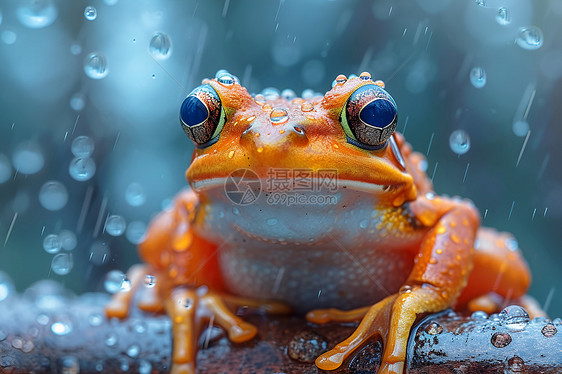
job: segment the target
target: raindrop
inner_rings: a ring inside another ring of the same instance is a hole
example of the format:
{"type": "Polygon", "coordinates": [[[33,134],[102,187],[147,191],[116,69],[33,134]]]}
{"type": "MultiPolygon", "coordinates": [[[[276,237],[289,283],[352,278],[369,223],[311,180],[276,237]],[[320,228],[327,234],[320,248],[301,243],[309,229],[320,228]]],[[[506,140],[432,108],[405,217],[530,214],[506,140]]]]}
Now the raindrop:
{"type": "Polygon", "coordinates": [[[526,310],[520,306],[516,305],[512,305],[503,309],[499,314],[500,319],[500,323],[505,326],[512,331],[519,331],[524,329],[527,325],[530,319],[528,314],[526,310]]]}
{"type": "Polygon", "coordinates": [[[82,50],[82,46],[78,43],[73,43],[70,48],[70,50],[71,54],[76,55],[77,55],[81,54],[82,50]]]}
{"type": "Polygon", "coordinates": [[[486,74],[483,68],[481,67],[475,67],[471,70],[470,75],[470,80],[472,84],[475,88],[481,88],[485,86],[486,84],[486,74]]]}
{"type": "Polygon", "coordinates": [[[154,58],[159,59],[165,59],[171,56],[171,47],[172,49],[171,41],[168,35],[164,33],[159,32],[154,35],[151,40],[148,47],[149,51],[154,58]]]}
{"type": "Polygon", "coordinates": [[[266,220],[267,225],[269,226],[273,226],[277,224],[278,223],[278,219],[274,218],[270,218],[266,220]]]}
{"type": "Polygon", "coordinates": [[[68,230],[61,230],[59,234],[58,235],[58,240],[60,244],[62,249],[69,251],[72,251],[77,245],[77,240],[76,236],[72,231],[68,230]]]}
{"type": "Polygon", "coordinates": [[[470,147],[470,139],[468,133],[463,130],[459,129],[452,132],[449,138],[449,143],[451,150],[455,153],[459,155],[464,154],[469,151],[470,147]]]}
{"type": "Polygon", "coordinates": [[[10,179],[12,175],[12,167],[10,161],[7,156],[3,155],[5,154],[0,153],[0,184],[4,183],[10,179]]]}
{"type": "Polygon", "coordinates": [[[65,316],[60,316],[62,317],[56,317],[54,322],[51,325],[51,330],[55,335],[62,336],[69,334],[72,330],[73,328],[72,323],[69,318],[65,316]]]}
{"type": "Polygon", "coordinates": [[[75,157],[82,157],[82,158],[91,156],[93,152],[95,147],[94,142],[90,137],[86,136],[79,136],[73,140],[71,147],[71,151],[75,157]]]}
{"type": "Polygon", "coordinates": [[[95,7],[91,6],[87,6],[84,11],[84,16],[87,20],[92,21],[96,19],[97,15],[97,11],[95,7]]]}
{"type": "Polygon", "coordinates": [[[95,175],[96,167],[94,160],[89,157],[83,158],[77,157],[72,159],[69,166],[69,173],[71,177],[75,180],[80,182],[89,180],[95,175]]]}
{"type": "Polygon", "coordinates": [[[529,130],[529,123],[523,120],[519,120],[512,123],[512,130],[515,135],[521,137],[525,137],[527,134],[529,130]]]}
{"type": "Polygon", "coordinates": [[[494,333],[491,339],[491,344],[498,348],[503,348],[510,344],[512,340],[511,336],[509,333],[501,332],[498,332],[494,333]]]}
{"type": "Polygon", "coordinates": [[[555,335],[557,333],[557,329],[554,325],[553,323],[547,323],[542,329],[541,331],[544,337],[551,337],[555,335]]]}
{"type": "Polygon", "coordinates": [[[1,302],[7,299],[14,291],[14,286],[9,276],[5,273],[1,271],[0,272],[0,302],[1,302]]]}
{"type": "Polygon", "coordinates": [[[132,221],[134,222],[130,222],[126,230],[126,238],[133,244],[140,244],[144,239],[144,235],[146,230],[146,226],[143,222],[139,221],[132,221]]]}
{"type": "Polygon", "coordinates": [[[500,7],[497,13],[495,18],[497,23],[503,26],[510,24],[511,20],[510,14],[508,9],[505,7],[500,7]]]}
{"type": "Polygon", "coordinates": [[[61,372],[65,374],[79,374],[80,371],[79,362],[77,358],[73,356],[65,356],[61,358],[62,365],[62,370],[61,372]]]}
{"type": "Polygon", "coordinates": [[[103,321],[103,317],[101,314],[95,313],[88,316],[88,321],[89,325],[94,327],[99,326],[101,325],[103,321]]]}
{"type": "Polygon", "coordinates": [[[275,108],[271,111],[270,115],[270,119],[273,124],[276,125],[280,124],[285,123],[288,121],[288,114],[286,110],[281,108],[275,108]]]}
{"type": "Polygon", "coordinates": [[[140,349],[138,345],[134,345],[134,344],[128,348],[126,352],[129,357],[133,358],[137,357],[140,351],[140,349]]]}
{"type": "Polygon", "coordinates": [[[156,282],[156,277],[153,275],[145,275],[144,281],[146,286],[147,287],[151,288],[155,286],[156,282]]]}
{"type": "Polygon", "coordinates": [[[9,45],[14,44],[17,38],[17,34],[14,31],[10,30],[7,29],[7,30],[2,31],[1,38],[3,42],[7,45],[9,45]]]}
{"type": "Polygon", "coordinates": [[[16,16],[21,24],[27,27],[36,29],[45,27],[51,25],[55,20],[57,18],[58,12],[52,0],[26,0],[21,2],[19,7],[16,12],[16,16]]]}
{"type": "Polygon", "coordinates": [[[279,98],[280,97],[280,93],[279,90],[273,87],[269,87],[264,89],[263,89],[261,93],[264,96],[265,100],[275,100],[279,98]]]}
{"type": "Polygon", "coordinates": [[[341,85],[343,84],[347,81],[347,77],[345,75],[341,74],[337,76],[335,80],[336,84],[341,85]]]}
{"type": "Polygon", "coordinates": [[[110,249],[105,242],[98,241],[93,243],[91,247],[89,257],[89,261],[97,265],[102,265],[107,260],[110,253],[110,249]]]}
{"type": "Polygon", "coordinates": [[[284,99],[288,100],[292,100],[293,99],[296,97],[296,93],[292,90],[290,89],[284,89],[281,93],[281,95],[284,99]]]}
{"type": "Polygon", "coordinates": [[[51,265],[51,270],[56,274],[60,275],[64,275],[68,274],[71,270],[73,266],[73,261],[71,255],[66,253],[60,253],[55,256],[52,260],[51,265]]]}
{"type": "Polygon", "coordinates": [[[106,345],[110,347],[114,347],[117,342],[117,335],[113,333],[109,333],[106,337],[105,342],[106,345]]]}
{"type": "Polygon", "coordinates": [[[125,194],[125,198],[128,204],[132,206],[140,206],[144,204],[146,200],[146,196],[143,187],[139,183],[133,182],[126,189],[125,194]]]}
{"type": "Polygon", "coordinates": [[[46,252],[50,254],[55,254],[59,252],[61,248],[61,244],[57,235],[53,234],[49,234],[51,235],[46,236],[43,241],[43,247],[46,252]]]}
{"type": "Polygon", "coordinates": [[[313,110],[314,109],[314,105],[313,104],[309,102],[306,102],[301,105],[301,111],[305,112],[309,112],[313,110]]]}
{"type": "Polygon", "coordinates": [[[39,201],[42,206],[47,210],[56,211],[62,209],[66,204],[68,200],[68,193],[66,187],[61,183],[57,181],[47,181],[41,188],[39,194],[39,201]]]}
{"type": "Polygon", "coordinates": [[[539,48],[543,45],[543,35],[541,29],[535,26],[520,28],[519,33],[519,37],[516,41],[517,45],[524,49],[529,50],[535,50],[539,48]]]}
{"type": "Polygon", "coordinates": [[[150,374],[152,369],[152,366],[149,361],[145,360],[141,360],[139,364],[139,374],[150,374]]]}
{"type": "Polygon", "coordinates": [[[84,72],[89,78],[98,80],[103,78],[107,76],[109,71],[107,67],[107,63],[106,58],[102,53],[98,52],[92,52],[85,57],[84,64],[84,72]]]}
{"type": "Polygon", "coordinates": [[[113,294],[119,291],[126,290],[127,288],[126,284],[129,283],[130,288],[130,283],[126,276],[122,271],[118,270],[112,270],[107,273],[104,282],[104,288],[108,293],[113,294]]]}
{"type": "Polygon", "coordinates": [[[85,106],[85,95],[79,92],[80,93],[77,93],[73,94],[70,100],[70,106],[73,110],[78,112],[82,110],[85,106]]]}
{"type": "Polygon", "coordinates": [[[114,236],[118,236],[122,235],[125,231],[126,227],[126,223],[124,218],[122,216],[118,215],[112,215],[107,218],[105,225],[105,230],[109,235],[114,236]]]}
{"type": "Polygon", "coordinates": [[[30,141],[21,143],[17,146],[12,157],[12,162],[14,167],[19,173],[26,174],[34,174],[38,172],[43,168],[44,164],[44,157],[38,146],[35,142],[30,141]]]}
{"type": "Polygon", "coordinates": [[[444,329],[443,328],[441,325],[434,321],[431,321],[424,329],[425,332],[430,335],[437,335],[442,333],[444,329]]]}

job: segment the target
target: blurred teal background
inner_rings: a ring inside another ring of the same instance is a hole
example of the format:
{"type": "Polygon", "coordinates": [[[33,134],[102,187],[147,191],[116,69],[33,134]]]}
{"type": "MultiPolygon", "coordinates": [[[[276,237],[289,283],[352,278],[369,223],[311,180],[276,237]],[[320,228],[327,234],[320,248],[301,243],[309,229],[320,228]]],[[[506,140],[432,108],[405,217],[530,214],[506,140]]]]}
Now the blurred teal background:
{"type": "Polygon", "coordinates": [[[325,93],[337,75],[369,71],[375,79],[383,79],[399,107],[399,128],[416,150],[428,155],[428,171],[437,192],[472,198],[481,211],[484,224],[514,233],[535,276],[531,292],[552,316],[562,316],[561,264],[562,218],[562,122],[562,3],[558,0],[439,0],[395,1],[303,0],[257,1],[243,0],[199,1],[111,0],[79,1],[45,0],[0,1],[0,270],[11,276],[20,292],[39,279],[52,278],[77,292],[103,289],[103,279],[109,270],[125,270],[138,260],[133,242],[138,241],[145,225],[186,184],[184,176],[193,147],[178,125],[178,109],[187,92],[223,67],[238,76],[252,94],[267,87],[290,88],[299,94],[306,88],[325,93]],[[452,131],[462,129],[470,136],[470,150],[459,156],[452,151],[448,141],[452,131]],[[65,247],[55,255],[44,250],[44,240],[51,234],[63,234],[65,247]],[[89,136],[95,147],[92,153],[87,143],[71,145],[78,136],[89,136]]]}

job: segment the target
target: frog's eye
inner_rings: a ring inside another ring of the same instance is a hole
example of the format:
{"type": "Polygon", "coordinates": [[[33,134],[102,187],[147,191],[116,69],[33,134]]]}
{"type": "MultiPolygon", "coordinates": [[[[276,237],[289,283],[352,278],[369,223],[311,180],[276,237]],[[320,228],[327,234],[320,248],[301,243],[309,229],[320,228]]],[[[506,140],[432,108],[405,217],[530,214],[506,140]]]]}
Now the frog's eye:
{"type": "Polygon", "coordinates": [[[395,102],[389,94],[383,89],[377,85],[369,84],[360,87],[350,96],[341,112],[340,121],[350,143],[365,149],[374,150],[383,148],[388,140],[392,135],[396,128],[397,122],[397,110],[395,102]]]}
{"type": "Polygon", "coordinates": [[[180,114],[180,120],[183,130],[187,135],[197,146],[202,148],[210,145],[217,141],[226,120],[226,116],[219,97],[216,91],[210,85],[206,84],[195,88],[187,97],[181,105],[180,114]]]}

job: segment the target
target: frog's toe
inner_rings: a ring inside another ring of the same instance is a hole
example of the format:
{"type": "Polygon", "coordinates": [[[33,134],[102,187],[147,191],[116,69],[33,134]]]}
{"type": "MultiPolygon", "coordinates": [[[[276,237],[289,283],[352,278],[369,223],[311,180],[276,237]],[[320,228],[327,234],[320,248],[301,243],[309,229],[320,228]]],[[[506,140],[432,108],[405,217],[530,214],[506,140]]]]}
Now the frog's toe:
{"type": "Polygon", "coordinates": [[[142,265],[134,265],[127,273],[126,279],[128,279],[130,283],[130,287],[121,290],[113,295],[112,300],[105,306],[105,311],[108,318],[113,318],[111,317],[122,319],[128,315],[132,298],[139,284],[146,274],[146,266],[142,265]]]}
{"type": "Polygon", "coordinates": [[[209,313],[217,324],[227,331],[231,341],[238,343],[247,341],[253,338],[257,333],[257,328],[254,326],[244,321],[233,313],[224,303],[223,297],[213,293],[209,293],[201,299],[201,304],[205,306],[209,313]]]}
{"type": "Polygon", "coordinates": [[[332,308],[328,309],[317,309],[310,311],[306,314],[306,319],[310,322],[318,324],[324,324],[330,322],[353,322],[361,320],[363,318],[370,308],[371,307],[363,307],[357,309],[346,311],[332,308]]]}

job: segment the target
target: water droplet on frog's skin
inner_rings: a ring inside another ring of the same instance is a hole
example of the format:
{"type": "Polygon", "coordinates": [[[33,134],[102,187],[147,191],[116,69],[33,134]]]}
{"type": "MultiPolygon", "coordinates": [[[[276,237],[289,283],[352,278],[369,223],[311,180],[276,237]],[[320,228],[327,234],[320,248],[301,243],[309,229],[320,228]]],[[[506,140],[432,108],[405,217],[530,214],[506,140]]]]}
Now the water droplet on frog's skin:
{"type": "Polygon", "coordinates": [[[54,254],[59,252],[61,248],[61,245],[58,236],[54,234],[50,234],[45,237],[43,241],[43,247],[46,252],[50,254],[54,254]]]}
{"type": "Polygon", "coordinates": [[[360,228],[364,229],[368,227],[369,225],[369,221],[368,219],[364,219],[362,220],[361,220],[359,224],[360,228]]]}
{"type": "Polygon", "coordinates": [[[467,132],[463,130],[459,129],[452,132],[449,138],[449,143],[451,150],[455,153],[459,155],[466,153],[470,148],[470,138],[467,132]]]}
{"type": "Polygon", "coordinates": [[[256,103],[257,104],[261,106],[265,104],[266,101],[264,95],[260,94],[256,94],[258,95],[255,95],[254,100],[256,103]]]}
{"type": "Polygon", "coordinates": [[[95,162],[92,158],[88,157],[83,158],[81,157],[76,157],[71,160],[69,167],[69,174],[74,180],[82,182],[91,179],[95,174],[96,170],[96,166],[95,162]]]}
{"type": "Polygon", "coordinates": [[[296,93],[292,90],[290,89],[284,89],[281,93],[281,95],[284,99],[288,100],[292,100],[293,99],[296,97],[296,93]]]}
{"type": "Polygon", "coordinates": [[[154,35],[151,40],[148,47],[149,52],[154,58],[162,60],[162,59],[166,59],[171,56],[172,48],[172,44],[171,40],[167,34],[159,32],[154,35]]]}
{"type": "Polygon", "coordinates": [[[510,237],[510,238],[505,239],[504,244],[508,249],[512,251],[516,251],[519,247],[517,240],[514,238],[510,237]]]}
{"type": "Polygon", "coordinates": [[[471,318],[477,320],[485,320],[488,318],[488,314],[486,312],[482,311],[476,311],[471,314],[471,318]]]}
{"type": "Polygon", "coordinates": [[[96,19],[97,15],[97,11],[95,7],[91,6],[87,6],[84,11],[84,16],[86,19],[90,21],[94,21],[96,19]]]}
{"type": "Polygon", "coordinates": [[[509,330],[514,331],[519,331],[524,329],[527,325],[530,319],[528,314],[526,310],[520,306],[516,305],[512,305],[503,309],[499,314],[500,321],[501,325],[506,326],[509,330]]]}
{"type": "Polygon", "coordinates": [[[125,231],[126,227],[126,222],[124,218],[122,216],[118,215],[111,215],[106,219],[105,228],[105,232],[112,236],[118,236],[122,235],[125,231]]]}
{"type": "Polygon", "coordinates": [[[266,103],[266,104],[263,105],[262,108],[263,111],[266,112],[273,110],[273,108],[271,104],[266,103]]]}
{"type": "Polygon", "coordinates": [[[345,75],[341,74],[337,76],[335,80],[336,82],[336,84],[340,85],[344,84],[347,80],[347,77],[345,75]]]}
{"type": "Polygon", "coordinates": [[[511,336],[509,333],[503,332],[497,332],[492,335],[491,340],[492,345],[496,347],[497,348],[503,348],[510,344],[512,340],[511,336]]]}
{"type": "Polygon", "coordinates": [[[267,225],[272,226],[276,225],[278,222],[279,221],[275,218],[270,218],[266,220],[267,225]]]}
{"type": "Polygon", "coordinates": [[[437,335],[442,333],[443,332],[443,328],[441,325],[434,321],[431,321],[424,329],[425,332],[430,335],[437,335]]]}
{"type": "Polygon", "coordinates": [[[263,89],[261,93],[264,96],[265,100],[275,100],[279,98],[280,97],[280,93],[278,89],[272,87],[268,87],[268,88],[263,89]]]}
{"type": "Polygon", "coordinates": [[[546,337],[550,337],[554,336],[557,332],[557,329],[553,323],[547,323],[542,329],[541,331],[544,336],[546,337]]]}
{"type": "Polygon", "coordinates": [[[541,47],[544,41],[543,36],[541,29],[535,26],[520,28],[519,38],[515,42],[522,48],[528,50],[535,50],[541,47]]]}
{"type": "Polygon", "coordinates": [[[52,0],[25,0],[20,2],[20,5],[16,11],[16,16],[20,23],[26,27],[36,29],[43,28],[52,24],[56,19],[58,15],[58,11],[52,0]]]}
{"type": "Polygon", "coordinates": [[[41,188],[39,194],[39,200],[42,206],[46,209],[52,211],[56,211],[62,209],[66,204],[68,200],[68,193],[66,187],[61,183],[57,181],[47,181],[41,188]]]}
{"type": "Polygon", "coordinates": [[[64,275],[68,274],[72,270],[73,264],[73,260],[71,255],[67,253],[59,253],[52,259],[51,266],[51,270],[56,274],[60,275],[64,275]]]}
{"type": "Polygon", "coordinates": [[[144,281],[146,286],[147,287],[151,288],[155,286],[156,282],[156,277],[153,275],[145,275],[144,281]]]}
{"type": "Polygon", "coordinates": [[[107,66],[107,61],[105,57],[102,53],[98,52],[92,52],[85,57],[84,64],[84,72],[89,78],[97,80],[105,78],[108,74],[109,70],[107,66]]]}
{"type": "Polygon", "coordinates": [[[286,123],[288,120],[288,114],[286,110],[281,108],[275,108],[271,111],[270,115],[270,119],[271,121],[274,125],[286,123]]]}
{"type": "Polygon", "coordinates": [[[30,141],[20,143],[16,148],[13,154],[12,159],[13,166],[19,173],[28,175],[37,173],[43,168],[44,164],[44,157],[39,147],[35,142],[30,141]]]}
{"type": "Polygon", "coordinates": [[[314,105],[313,104],[309,102],[306,102],[301,105],[301,111],[305,112],[309,112],[313,110],[314,109],[314,105]]]}
{"type": "Polygon", "coordinates": [[[427,192],[425,195],[425,197],[429,200],[433,200],[435,198],[435,194],[432,192],[427,192]]]}
{"type": "Polygon", "coordinates": [[[486,84],[486,74],[483,68],[481,67],[475,67],[471,69],[470,76],[470,80],[472,85],[476,88],[481,88],[485,86],[486,84]]]}
{"type": "Polygon", "coordinates": [[[350,74],[348,78],[349,79],[357,78],[357,75],[355,74],[350,74]]]}
{"type": "Polygon", "coordinates": [[[103,320],[104,320],[102,315],[97,313],[94,313],[88,316],[88,321],[89,325],[94,327],[99,326],[102,324],[103,320]]]}
{"type": "Polygon", "coordinates": [[[217,73],[216,80],[223,86],[230,86],[234,85],[236,80],[235,79],[231,74],[227,72],[224,72],[220,74],[217,73]]]}
{"type": "Polygon", "coordinates": [[[360,75],[360,79],[365,81],[371,79],[371,74],[368,72],[362,72],[360,75]]]}
{"type": "Polygon", "coordinates": [[[500,7],[497,13],[495,18],[497,23],[503,26],[510,24],[511,20],[510,13],[507,7],[500,7]]]}

